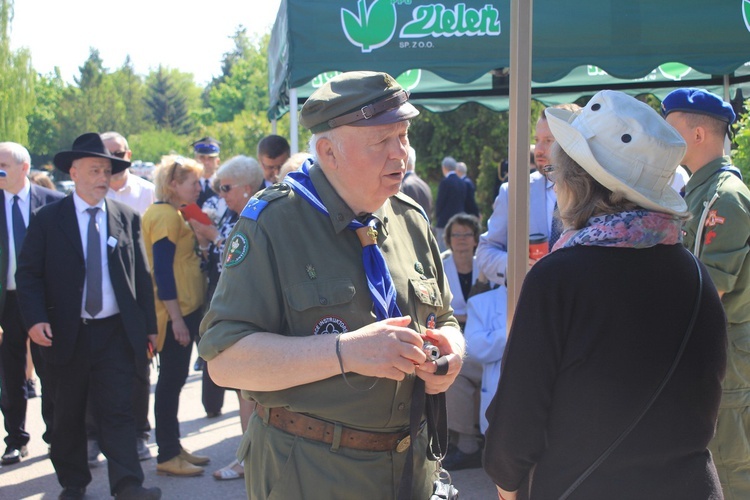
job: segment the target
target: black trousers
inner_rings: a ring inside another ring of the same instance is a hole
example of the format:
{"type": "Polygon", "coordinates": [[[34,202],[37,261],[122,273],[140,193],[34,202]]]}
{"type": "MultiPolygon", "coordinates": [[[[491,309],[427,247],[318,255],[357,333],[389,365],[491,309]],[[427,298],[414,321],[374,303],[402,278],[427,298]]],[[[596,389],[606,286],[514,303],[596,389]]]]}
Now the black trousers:
{"type": "MultiPolygon", "coordinates": [[[[22,322],[16,292],[7,290],[5,304],[0,324],[4,330],[3,341],[0,347],[0,407],[2,411],[6,433],[5,443],[8,447],[19,448],[27,444],[30,436],[25,426],[27,406],[26,370],[27,364],[27,345],[28,333],[22,322]]],[[[48,389],[46,365],[41,356],[38,345],[31,341],[30,349],[33,362],[41,383],[42,395],[42,414],[46,429],[41,437],[49,444],[52,425],[52,416],[53,406],[51,394],[48,389]]]]}
{"type": "MultiPolygon", "coordinates": [[[[146,362],[136,365],[136,370],[133,380],[132,403],[132,407],[135,420],[136,432],[136,436],[148,441],[150,437],[151,426],[148,419],[150,392],[150,363],[146,362]]],[[[90,400],[87,406],[86,419],[86,428],[88,440],[89,439],[98,441],[97,428],[94,416],[93,407],[90,400]]]]}
{"type": "Polygon", "coordinates": [[[155,433],[158,450],[157,463],[163,463],[179,455],[181,450],[178,414],[180,394],[188,375],[192,350],[192,341],[197,340],[199,327],[202,316],[202,308],[183,317],[191,336],[191,342],[186,346],[179,345],[174,337],[171,320],[167,325],[165,342],[159,354],[160,365],[159,374],[154,397],[155,433]]]}
{"type": "Polygon", "coordinates": [[[209,372],[207,364],[205,364],[202,373],[202,403],[206,413],[220,413],[223,406],[225,393],[226,389],[217,385],[211,378],[209,372]]]}
{"type": "MultiPolygon", "coordinates": [[[[59,482],[64,487],[85,487],[91,482],[91,476],[87,461],[87,447],[85,421],[87,399],[91,399],[101,451],[107,458],[109,481],[112,494],[126,485],[143,483],[143,474],[137,455],[135,439],[135,428],[131,401],[132,385],[135,369],[135,360],[132,348],[126,337],[120,315],[104,319],[81,323],[72,359],[64,365],[48,364],[52,384],[55,407],[51,457],[59,482]]],[[[53,330],[53,336],[64,334],[53,330]]]]}

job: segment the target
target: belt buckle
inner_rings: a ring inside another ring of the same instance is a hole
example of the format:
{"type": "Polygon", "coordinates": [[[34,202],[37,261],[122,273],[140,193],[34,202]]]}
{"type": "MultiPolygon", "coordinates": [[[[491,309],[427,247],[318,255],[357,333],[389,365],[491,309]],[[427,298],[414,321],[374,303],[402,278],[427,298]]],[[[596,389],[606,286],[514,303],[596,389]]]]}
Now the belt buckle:
{"type": "Polygon", "coordinates": [[[92,321],[92,319],[90,318],[81,318],[81,322],[85,325],[89,325],[92,321]]]}
{"type": "Polygon", "coordinates": [[[396,452],[398,453],[402,453],[408,450],[411,444],[411,439],[409,435],[408,435],[403,438],[397,441],[396,448],[396,452]]]}

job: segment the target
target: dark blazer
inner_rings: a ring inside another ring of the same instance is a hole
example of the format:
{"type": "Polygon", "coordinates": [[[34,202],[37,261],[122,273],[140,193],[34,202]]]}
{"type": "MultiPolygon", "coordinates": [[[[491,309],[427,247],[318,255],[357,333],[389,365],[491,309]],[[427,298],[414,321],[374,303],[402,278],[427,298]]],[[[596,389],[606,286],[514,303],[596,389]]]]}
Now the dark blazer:
{"type": "MultiPolygon", "coordinates": [[[[8,253],[10,250],[6,219],[5,200],[6,192],[0,189],[0,318],[4,309],[6,294],[9,260],[8,253]]],[[[63,193],[51,190],[35,184],[31,184],[30,197],[30,213],[29,222],[33,218],[37,209],[47,204],[65,197],[63,193]]]]}
{"type": "Polygon", "coordinates": [[[401,191],[412,198],[420,204],[428,217],[432,216],[432,210],[433,202],[431,189],[427,183],[423,180],[413,171],[407,171],[404,176],[401,187],[401,191]]]}
{"type": "MultiPolygon", "coordinates": [[[[71,360],[80,324],[86,270],[83,248],[72,194],[61,200],[42,207],[29,225],[16,275],[18,296],[23,319],[27,329],[40,322],[50,323],[54,341],[51,347],[39,349],[46,361],[56,364],[64,364],[71,360]]],[[[107,199],[108,238],[113,237],[118,242],[113,246],[108,245],[108,269],[126,334],[135,353],[146,351],[147,334],[156,334],[157,330],[152,282],[147,263],[142,237],[140,216],[132,209],[116,201],[107,199]]],[[[139,362],[146,362],[146,356],[135,356],[139,362]]]]}
{"type": "Polygon", "coordinates": [[[436,210],[436,227],[440,228],[444,228],[451,217],[457,213],[465,212],[466,208],[466,198],[468,189],[468,185],[456,174],[450,174],[441,181],[438,188],[437,200],[435,204],[436,210]]]}
{"type": "Polygon", "coordinates": [[[468,214],[479,216],[479,210],[476,201],[475,197],[476,187],[472,180],[467,176],[462,179],[467,185],[467,191],[464,211],[468,214]]]}
{"type": "Polygon", "coordinates": [[[205,201],[214,196],[217,196],[217,193],[209,186],[203,191],[203,178],[201,178],[201,185],[202,189],[197,201],[197,205],[202,208],[205,201]]]}

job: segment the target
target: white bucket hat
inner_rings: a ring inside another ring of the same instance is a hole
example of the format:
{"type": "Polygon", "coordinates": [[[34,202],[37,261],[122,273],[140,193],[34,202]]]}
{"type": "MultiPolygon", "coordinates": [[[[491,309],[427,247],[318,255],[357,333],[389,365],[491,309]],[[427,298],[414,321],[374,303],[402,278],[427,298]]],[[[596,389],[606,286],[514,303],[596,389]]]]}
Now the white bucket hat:
{"type": "Polygon", "coordinates": [[[648,105],[628,95],[618,91],[604,90],[595,94],[585,107],[575,113],[562,109],[548,107],[545,111],[551,132],[562,149],[599,183],[613,192],[620,193],[632,202],[644,208],[681,216],[688,209],[685,201],[669,184],[686,151],[686,144],[678,132],[648,105]]]}

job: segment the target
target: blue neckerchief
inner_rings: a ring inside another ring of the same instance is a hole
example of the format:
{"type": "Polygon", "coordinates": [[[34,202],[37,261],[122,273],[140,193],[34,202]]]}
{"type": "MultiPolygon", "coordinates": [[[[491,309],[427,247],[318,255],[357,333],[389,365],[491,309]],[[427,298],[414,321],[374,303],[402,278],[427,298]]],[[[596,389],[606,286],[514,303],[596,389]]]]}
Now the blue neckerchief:
{"type": "MultiPolygon", "coordinates": [[[[389,271],[382,253],[377,244],[363,246],[362,257],[369,290],[372,298],[377,319],[381,320],[392,317],[400,317],[401,313],[396,302],[396,291],[389,271]]],[[[309,173],[309,168],[313,163],[312,159],[308,159],[302,164],[301,168],[288,174],[284,180],[295,192],[325,216],[331,216],[319,196],[311,180],[309,173]]],[[[374,229],[378,221],[371,215],[365,224],[353,219],[346,227],[353,231],[368,226],[374,229]]]]}

